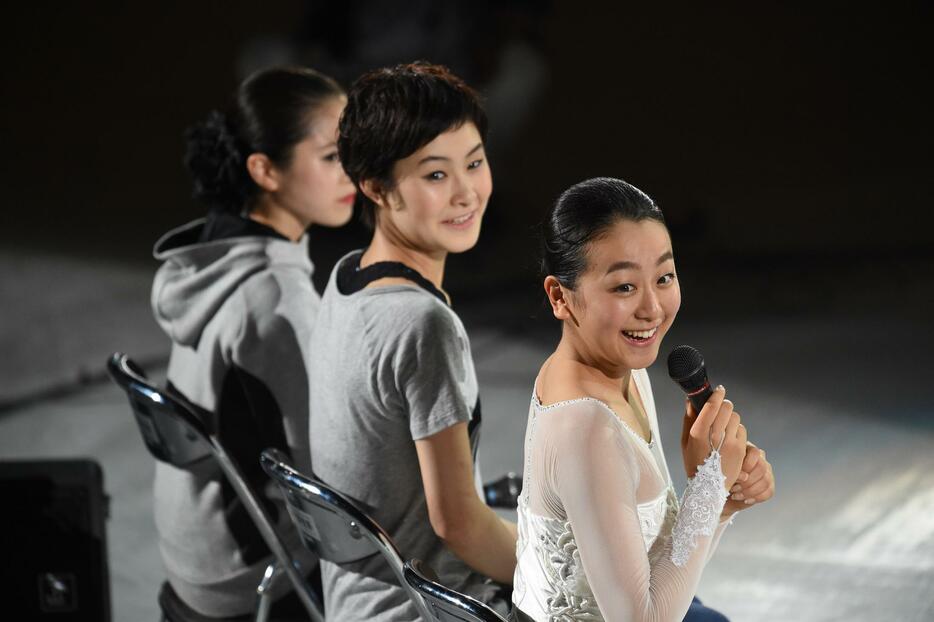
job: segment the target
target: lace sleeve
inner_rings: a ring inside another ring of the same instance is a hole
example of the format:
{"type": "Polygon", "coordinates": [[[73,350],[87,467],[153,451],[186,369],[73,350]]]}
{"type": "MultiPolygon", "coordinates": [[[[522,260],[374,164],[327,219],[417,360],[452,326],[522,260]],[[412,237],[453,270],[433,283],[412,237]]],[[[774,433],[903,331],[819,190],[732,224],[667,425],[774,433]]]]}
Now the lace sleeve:
{"type": "Polygon", "coordinates": [[[713,536],[718,526],[720,516],[726,500],[725,477],[722,472],[720,454],[718,450],[713,450],[703,464],[699,466],[695,475],[687,484],[682,500],[678,518],[672,530],[671,560],[676,566],[684,567],[697,545],[697,538],[703,536],[713,536]]]}

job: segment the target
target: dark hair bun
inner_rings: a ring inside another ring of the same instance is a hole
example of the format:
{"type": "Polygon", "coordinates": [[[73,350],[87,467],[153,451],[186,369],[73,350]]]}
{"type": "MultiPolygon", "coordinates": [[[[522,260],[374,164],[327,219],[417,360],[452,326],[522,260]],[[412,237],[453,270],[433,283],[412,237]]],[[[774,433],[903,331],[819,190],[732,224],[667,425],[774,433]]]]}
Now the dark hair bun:
{"type": "Polygon", "coordinates": [[[191,126],[185,132],[186,145],[184,159],[184,163],[192,178],[193,184],[192,197],[210,206],[239,211],[248,195],[251,181],[246,170],[246,155],[223,114],[213,110],[204,121],[191,126]]]}
{"type": "Polygon", "coordinates": [[[256,72],[240,84],[226,116],[218,111],[211,112],[206,120],[187,129],[185,133],[186,144],[184,162],[193,179],[193,197],[211,206],[238,212],[252,208],[253,200],[260,190],[247,172],[246,159],[253,153],[263,153],[277,166],[286,167],[290,164],[295,145],[307,136],[311,114],[329,98],[344,95],[341,87],[332,79],[308,68],[296,67],[274,67],[256,72]]]}

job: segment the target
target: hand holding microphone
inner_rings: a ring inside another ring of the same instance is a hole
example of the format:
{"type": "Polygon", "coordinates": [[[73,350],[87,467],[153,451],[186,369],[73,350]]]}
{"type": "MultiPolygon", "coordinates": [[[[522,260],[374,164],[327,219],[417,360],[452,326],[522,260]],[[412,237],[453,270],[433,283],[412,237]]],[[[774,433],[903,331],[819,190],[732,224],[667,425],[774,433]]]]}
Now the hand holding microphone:
{"type": "Polygon", "coordinates": [[[669,375],[684,389],[689,398],[683,423],[681,443],[686,475],[691,479],[696,471],[714,449],[721,453],[721,468],[726,480],[725,484],[727,492],[733,487],[740,474],[746,451],[746,431],[740,420],[739,414],[734,412],[732,402],[726,399],[726,390],[721,386],[711,389],[703,359],[697,350],[689,346],[677,346],[668,359],[669,375]]]}
{"type": "Polygon", "coordinates": [[[772,466],[766,459],[765,452],[746,440],[746,431],[725,392],[722,386],[711,390],[703,357],[695,348],[683,345],[674,349],[668,359],[669,374],[688,395],[682,433],[682,452],[688,477],[693,477],[697,467],[725,435],[724,445],[721,449],[722,470],[726,478],[726,486],[731,495],[724,509],[724,515],[730,515],[755,503],[766,501],[774,495],[775,483],[772,466]],[[739,454],[738,466],[734,454],[739,454]]]}

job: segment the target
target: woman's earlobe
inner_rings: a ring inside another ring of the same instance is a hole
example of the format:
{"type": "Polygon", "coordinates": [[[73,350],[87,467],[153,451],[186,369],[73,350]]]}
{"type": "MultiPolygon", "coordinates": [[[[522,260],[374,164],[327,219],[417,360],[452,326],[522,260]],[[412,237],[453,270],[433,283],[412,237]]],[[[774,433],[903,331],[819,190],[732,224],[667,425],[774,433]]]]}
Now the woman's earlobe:
{"type": "Polygon", "coordinates": [[[556,319],[561,320],[567,319],[567,312],[565,296],[560,284],[555,277],[550,276],[545,279],[544,286],[545,292],[554,315],[556,319]]]}
{"type": "Polygon", "coordinates": [[[571,320],[576,327],[581,327],[573,312],[567,304],[565,299],[562,299],[552,302],[553,312],[555,318],[562,321],[571,320]]]}
{"type": "Polygon", "coordinates": [[[553,292],[550,298],[554,314],[556,318],[561,320],[566,319],[566,314],[567,310],[565,300],[560,296],[560,292],[556,297],[553,292]]]}

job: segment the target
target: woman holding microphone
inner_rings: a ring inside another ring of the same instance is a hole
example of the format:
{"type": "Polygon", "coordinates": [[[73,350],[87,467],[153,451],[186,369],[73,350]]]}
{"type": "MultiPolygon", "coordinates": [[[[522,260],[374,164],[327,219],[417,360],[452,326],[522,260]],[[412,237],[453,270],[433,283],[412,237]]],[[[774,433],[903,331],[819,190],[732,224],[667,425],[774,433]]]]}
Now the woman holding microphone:
{"type": "Polygon", "coordinates": [[[704,567],[735,512],[773,496],[774,479],[761,451],[746,442],[746,431],[722,387],[718,387],[699,414],[689,406],[684,418],[681,451],[689,483],[680,503],[672,485],[658,433],[652,389],[645,369],[655,361],[662,340],[674,321],[681,301],[671,241],[660,210],[648,196],[622,180],[598,177],[573,186],[560,196],[545,227],[543,267],[545,291],[555,317],[562,323],[562,337],[554,353],[543,364],[533,387],[525,445],[524,485],[519,503],[519,539],[513,598],[517,620],[681,621],[688,611],[704,567]],[[734,488],[736,499],[725,500],[734,488]]]}

